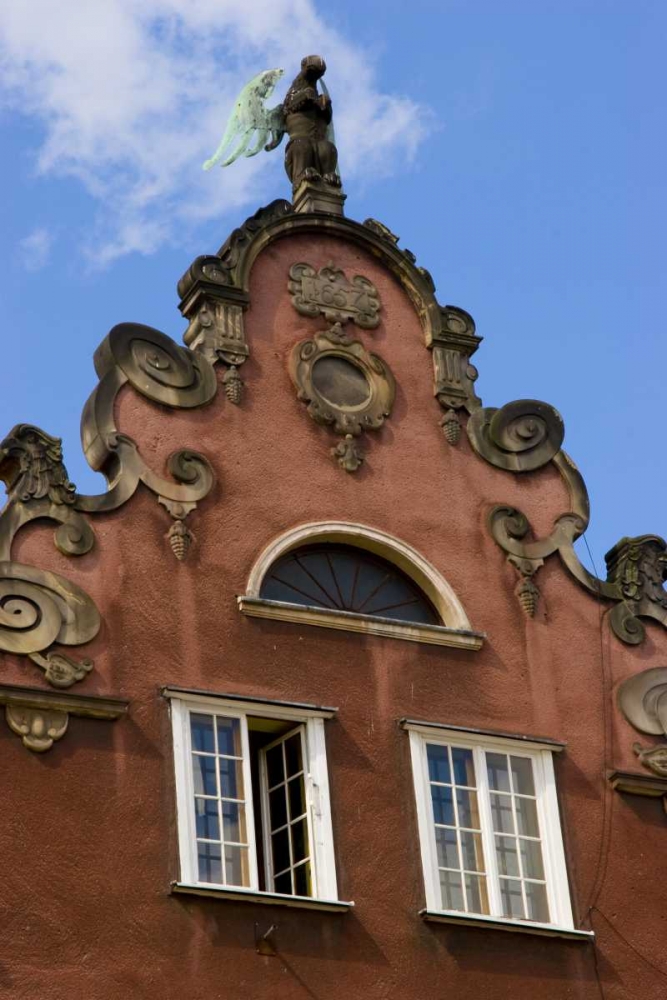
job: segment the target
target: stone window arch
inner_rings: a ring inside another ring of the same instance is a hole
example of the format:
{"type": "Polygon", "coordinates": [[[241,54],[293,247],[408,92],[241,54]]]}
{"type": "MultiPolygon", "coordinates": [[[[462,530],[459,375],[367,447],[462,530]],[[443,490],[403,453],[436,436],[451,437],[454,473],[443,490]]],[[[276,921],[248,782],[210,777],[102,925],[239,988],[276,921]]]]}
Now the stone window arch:
{"type": "Polygon", "coordinates": [[[481,646],[484,636],[473,629],[461,602],[443,575],[414,548],[396,537],[378,529],[356,523],[333,521],[307,523],[290,529],[272,540],[259,555],[250,573],[246,594],[238,598],[241,611],[247,615],[405,639],[413,641],[475,649],[481,646]],[[359,582],[363,575],[364,592],[360,596],[353,592],[355,579],[359,582]]]}

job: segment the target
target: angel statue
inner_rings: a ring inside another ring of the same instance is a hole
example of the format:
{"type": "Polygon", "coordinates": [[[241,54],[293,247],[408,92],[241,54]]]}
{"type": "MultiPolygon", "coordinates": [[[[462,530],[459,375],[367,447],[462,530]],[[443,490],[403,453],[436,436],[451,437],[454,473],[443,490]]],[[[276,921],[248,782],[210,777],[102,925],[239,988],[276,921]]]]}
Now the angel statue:
{"type": "Polygon", "coordinates": [[[278,147],[286,131],[289,137],[285,153],[285,168],[295,191],[304,179],[340,188],[341,183],[337,168],[338,157],[333,129],[331,99],[322,78],[326,70],[324,58],[312,54],[301,61],[301,71],[293,81],[282,104],[270,109],[263,102],[270,97],[283,73],[282,69],[266,70],[255,76],[242,90],[218,148],[212,157],[203,164],[205,171],[219,163],[224,168],[241,156],[254,156],[263,149],[270,151],[278,147]],[[318,93],[317,80],[321,80],[322,94],[318,93]]]}

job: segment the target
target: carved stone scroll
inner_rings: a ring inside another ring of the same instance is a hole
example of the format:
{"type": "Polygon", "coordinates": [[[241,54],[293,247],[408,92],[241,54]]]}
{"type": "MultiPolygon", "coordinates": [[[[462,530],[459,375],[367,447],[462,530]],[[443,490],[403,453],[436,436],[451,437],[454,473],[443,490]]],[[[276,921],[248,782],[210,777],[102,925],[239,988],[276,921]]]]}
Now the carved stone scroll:
{"type": "Polygon", "coordinates": [[[557,552],[566,568],[578,583],[597,598],[616,602],[609,614],[610,625],[618,638],[629,645],[643,642],[645,630],[640,618],[649,618],[667,627],[667,596],[663,584],[667,576],[667,544],[661,537],[650,535],[622,539],[607,555],[607,580],[598,579],[583,566],[574,549],[574,543],[588,527],[589,505],[585,484],[575,464],[561,448],[564,432],[561,415],[548,404],[533,400],[518,400],[500,409],[486,408],[475,411],[468,421],[467,434],[473,449],[488,462],[498,468],[518,473],[534,472],[551,463],[562,476],[570,495],[570,509],[557,517],[552,531],[546,538],[531,540],[529,522],[523,513],[512,507],[497,505],[489,512],[490,533],[523,577],[517,592],[522,608],[529,613],[538,598],[527,581],[534,586],[534,574],[548,556],[557,552]]]}
{"type": "Polygon", "coordinates": [[[317,423],[329,426],[344,439],[332,452],[342,468],[349,472],[356,471],[363,459],[363,454],[354,440],[362,431],[380,428],[386,417],[390,415],[395,395],[395,383],[390,370],[377,355],[367,352],[360,341],[349,339],[338,322],[328,330],[317,332],[313,338],[299,342],[293,349],[290,360],[290,373],[298,392],[298,398],[308,404],[308,412],[317,423]]]}
{"type": "Polygon", "coordinates": [[[317,271],[307,263],[295,263],[289,270],[290,280],[288,286],[294,307],[300,314],[311,317],[322,316],[331,323],[343,323],[350,320],[361,328],[372,329],[378,326],[380,303],[378,291],[368,279],[360,275],[355,275],[350,282],[342,269],[330,262],[317,271]]]}
{"type": "Polygon", "coordinates": [[[78,495],[65,470],[60,440],[31,425],[18,424],[0,445],[0,477],[8,487],[8,502],[0,517],[0,650],[26,656],[42,670],[47,683],[62,690],[85,678],[94,666],[88,657],[75,658],[60,648],[87,644],[100,631],[100,615],[93,601],[84,590],[62,576],[12,561],[12,541],[23,526],[39,519],[56,523],[55,545],[64,555],[78,557],[91,550],[96,538],[89,518],[118,508],[143,484],[167,505],[172,504],[179,538],[169,539],[177,556],[185,552],[192,537],[181,521],[211,489],[214,474],[206,457],[185,448],[172,454],[167,463],[172,482],[155,474],[141,458],[137,444],[114,426],[114,403],[119,390],[127,383],[150,400],[167,406],[188,408],[209,403],[217,389],[217,380],[207,359],[180,347],[159,331],[136,324],[122,324],[112,329],[94,356],[100,382],[85,406],[82,422],[82,438],[89,465],[105,474],[110,489],[99,496],[78,495]]]}
{"type": "MultiPolygon", "coordinates": [[[[621,684],[618,693],[618,704],[626,719],[640,732],[655,735],[667,736],[667,667],[659,667],[646,670],[629,678],[621,684]]],[[[642,765],[661,778],[667,778],[667,742],[663,742],[645,749],[638,742],[633,744],[633,749],[642,765]]]]}

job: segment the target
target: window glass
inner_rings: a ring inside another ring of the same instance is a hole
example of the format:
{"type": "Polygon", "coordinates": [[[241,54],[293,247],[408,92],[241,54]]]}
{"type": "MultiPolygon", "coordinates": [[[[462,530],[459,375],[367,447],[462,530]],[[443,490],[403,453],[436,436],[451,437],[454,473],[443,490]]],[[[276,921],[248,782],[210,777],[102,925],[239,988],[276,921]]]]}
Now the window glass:
{"type": "Polygon", "coordinates": [[[425,777],[428,789],[427,812],[430,829],[431,846],[427,853],[436,867],[437,905],[440,909],[548,923],[553,919],[550,908],[534,755],[506,752],[496,748],[464,746],[422,739],[425,746],[425,777]]]}
{"type": "Polygon", "coordinates": [[[286,719],[273,707],[263,716],[259,702],[245,709],[233,702],[221,699],[221,709],[212,708],[213,697],[202,703],[194,698],[172,699],[182,884],[256,891],[337,900],[324,735],[324,714],[308,713],[305,719],[296,718],[289,705],[286,719]],[[317,810],[310,809],[316,793],[317,810]]]}
{"type": "Polygon", "coordinates": [[[443,908],[478,913],[489,913],[489,908],[478,805],[472,754],[471,750],[434,744],[427,744],[427,755],[437,859],[443,908]],[[443,754],[447,754],[447,765],[443,761],[443,754]],[[459,787],[460,781],[466,787],[459,787]]]}
{"type": "Polygon", "coordinates": [[[304,765],[305,753],[304,741],[305,735],[303,726],[280,738],[262,751],[264,763],[261,774],[264,785],[264,800],[267,805],[265,821],[270,836],[271,852],[269,870],[270,887],[273,891],[301,895],[311,895],[312,888],[310,876],[311,850],[306,802],[304,765]]]}
{"type": "Polygon", "coordinates": [[[362,549],[339,544],[319,544],[302,548],[288,553],[276,561],[265,576],[261,589],[261,597],[267,599],[389,618],[418,623],[443,624],[430,602],[411,579],[394,565],[362,549]]]}
{"type": "Polygon", "coordinates": [[[190,719],[195,825],[199,881],[210,883],[243,886],[249,886],[248,847],[246,823],[246,806],[242,768],[240,720],[191,712],[190,719]]]}

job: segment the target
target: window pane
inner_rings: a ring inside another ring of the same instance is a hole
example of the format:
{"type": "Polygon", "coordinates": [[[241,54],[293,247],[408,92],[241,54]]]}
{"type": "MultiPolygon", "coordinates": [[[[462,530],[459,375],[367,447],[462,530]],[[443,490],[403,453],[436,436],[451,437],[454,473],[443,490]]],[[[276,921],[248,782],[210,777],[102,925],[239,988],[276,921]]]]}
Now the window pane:
{"type": "Polygon", "coordinates": [[[287,768],[287,777],[292,776],[303,770],[302,757],[301,733],[297,733],[285,741],[285,749],[287,768]]]}
{"type": "Polygon", "coordinates": [[[528,758],[512,756],[510,758],[512,773],[513,792],[520,794],[535,795],[532,761],[528,758]]]}
{"type": "Polygon", "coordinates": [[[504,916],[525,919],[521,887],[521,882],[517,880],[510,880],[501,878],[500,882],[501,896],[504,916]]]}
{"type": "Polygon", "coordinates": [[[529,878],[544,879],[544,871],[541,846],[539,842],[519,839],[519,846],[524,877],[529,878]]]}
{"type": "Polygon", "coordinates": [[[241,756],[241,748],[240,723],[238,719],[233,719],[217,717],[218,753],[223,755],[236,756],[241,756]]]}
{"type": "Polygon", "coordinates": [[[286,828],[272,835],[272,846],[273,868],[274,873],[279,873],[290,866],[289,842],[288,829],[286,828]]]}
{"type": "Polygon", "coordinates": [[[272,787],[277,784],[284,781],[283,750],[281,743],[266,751],[267,774],[269,787],[272,787]]]}
{"type": "Polygon", "coordinates": [[[290,817],[294,819],[306,813],[304,780],[302,775],[298,777],[291,779],[288,785],[290,813],[290,817]]]}
{"type": "Polygon", "coordinates": [[[516,839],[513,837],[496,836],[496,853],[499,873],[502,875],[514,876],[518,877],[520,874],[516,839]]]}
{"type": "Polygon", "coordinates": [[[227,884],[239,886],[249,886],[248,848],[244,847],[232,846],[227,845],[225,848],[225,860],[227,884]]]}
{"type": "Polygon", "coordinates": [[[516,798],[515,802],[517,814],[518,830],[519,834],[532,837],[539,837],[539,829],[537,816],[536,803],[533,799],[528,799],[516,798]]]}
{"type": "Polygon", "coordinates": [[[311,867],[308,861],[294,869],[295,893],[302,896],[312,896],[311,867]]]}
{"type": "Polygon", "coordinates": [[[454,825],[454,812],[451,787],[432,785],[431,791],[435,824],[454,825]]]}
{"type": "Polygon", "coordinates": [[[246,843],[247,839],[245,824],[245,806],[223,800],[222,805],[223,831],[224,840],[227,841],[246,843]]]}
{"type": "Polygon", "coordinates": [[[465,884],[468,908],[468,912],[487,914],[489,913],[489,906],[486,885],[486,878],[482,876],[472,875],[465,875],[465,884]]]}
{"type": "Polygon", "coordinates": [[[273,831],[287,824],[287,810],[284,786],[280,786],[273,791],[269,793],[270,826],[273,831]]]}
{"type": "Polygon", "coordinates": [[[211,840],[220,840],[218,809],[218,805],[217,800],[209,799],[195,798],[196,837],[211,840]]]}
{"type": "Polygon", "coordinates": [[[471,750],[467,749],[452,747],[452,758],[455,784],[475,787],[476,784],[475,779],[473,759],[473,755],[471,750]]]}
{"type": "Polygon", "coordinates": [[[512,809],[512,796],[492,793],[490,795],[493,826],[495,832],[514,834],[514,823],[512,809]]]}
{"type": "Polygon", "coordinates": [[[203,756],[193,755],[193,772],[194,788],[195,794],[217,796],[216,767],[216,758],[211,756],[203,756]]]}
{"type": "Polygon", "coordinates": [[[510,791],[510,785],[507,758],[505,754],[487,752],[486,757],[489,786],[492,790],[505,791],[510,791]]]}
{"type": "Polygon", "coordinates": [[[465,910],[460,874],[448,871],[440,871],[440,879],[442,903],[443,909],[447,909],[463,911],[465,910]]]}
{"type": "Polygon", "coordinates": [[[484,871],[485,869],[483,852],[481,838],[480,834],[461,831],[461,847],[463,859],[463,867],[468,870],[473,871],[484,871]]]}
{"type": "Polygon", "coordinates": [[[431,781],[449,784],[451,780],[448,752],[448,747],[434,744],[429,744],[427,747],[427,752],[429,771],[429,777],[431,781]]]}
{"type": "Polygon", "coordinates": [[[206,715],[191,713],[190,717],[191,727],[192,749],[211,753],[215,752],[213,728],[213,717],[206,715]]]}
{"type": "Polygon", "coordinates": [[[268,599],[331,608],[407,621],[441,624],[441,620],[427,598],[411,579],[392,564],[358,548],[328,544],[301,548],[282,557],[274,563],[263,580],[260,596],[268,599]]]}
{"type": "Polygon", "coordinates": [[[540,883],[525,882],[525,885],[528,908],[528,919],[544,923],[549,923],[549,911],[545,884],[540,883]]]}
{"type": "Polygon", "coordinates": [[[223,880],[222,874],[221,847],[219,844],[211,844],[198,842],[198,862],[199,880],[204,882],[222,884],[223,880]]]}
{"type": "Polygon", "coordinates": [[[225,798],[234,798],[239,799],[243,798],[243,784],[242,761],[224,757],[219,759],[221,796],[225,798]]]}
{"type": "Polygon", "coordinates": [[[306,818],[298,821],[291,826],[293,858],[294,864],[306,858],[309,854],[308,845],[308,835],[306,818]]]}
{"type": "Polygon", "coordinates": [[[452,829],[448,829],[440,827],[436,827],[436,847],[439,867],[460,869],[460,865],[456,831],[452,829]]]}
{"type": "Polygon", "coordinates": [[[456,789],[459,825],[476,829],[480,829],[479,815],[477,805],[477,796],[476,792],[459,789],[456,789]]]}
{"type": "Polygon", "coordinates": [[[292,887],[291,874],[289,869],[274,879],[274,891],[277,893],[288,894],[292,894],[292,887]]]}

